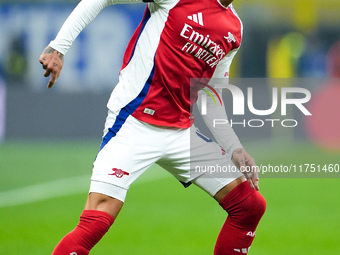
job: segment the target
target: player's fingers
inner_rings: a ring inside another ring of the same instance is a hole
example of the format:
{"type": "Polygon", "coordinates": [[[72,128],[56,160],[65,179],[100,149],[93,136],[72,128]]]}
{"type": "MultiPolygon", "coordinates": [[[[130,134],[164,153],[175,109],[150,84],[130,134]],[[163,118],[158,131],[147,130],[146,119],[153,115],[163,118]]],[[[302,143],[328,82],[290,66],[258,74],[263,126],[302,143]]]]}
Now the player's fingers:
{"type": "Polygon", "coordinates": [[[242,173],[248,172],[248,169],[246,165],[244,160],[242,159],[241,158],[238,162],[239,164],[239,168],[242,173]]]}
{"type": "Polygon", "coordinates": [[[47,86],[49,89],[53,87],[54,84],[55,83],[50,81],[47,86]]]}
{"type": "Polygon", "coordinates": [[[52,72],[52,75],[51,76],[47,87],[50,88],[52,88],[58,77],[58,73],[56,72],[52,72]]]}
{"type": "Polygon", "coordinates": [[[257,190],[261,189],[259,187],[259,179],[253,179],[253,184],[255,189],[257,190]]]}
{"type": "Polygon", "coordinates": [[[254,186],[255,189],[258,190],[259,190],[259,178],[258,171],[258,167],[254,167],[252,171],[252,182],[254,186]]]}
{"type": "Polygon", "coordinates": [[[247,178],[247,180],[249,184],[252,189],[255,189],[255,185],[252,178],[248,177],[250,178],[247,178]]]}
{"type": "Polygon", "coordinates": [[[47,70],[44,72],[44,76],[47,77],[52,73],[57,71],[53,65],[54,64],[50,61],[46,63],[46,60],[43,64],[43,69],[47,70]]]}
{"type": "Polygon", "coordinates": [[[242,169],[245,169],[240,171],[243,173],[247,180],[251,188],[254,189],[258,190],[258,177],[256,167],[257,166],[253,167],[247,166],[242,169]]]}
{"type": "Polygon", "coordinates": [[[38,61],[42,64],[43,68],[44,70],[45,68],[46,70],[47,66],[45,58],[43,61],[38,61]]]}
{"type": "Polygon", "coordinates": [[[46,60],[46,59],[42,54],[39,58],[39,61],[42,65],[46,60]]]}
{"type": "Polygon", "coordinates": [[[249,169],[251,168],[247,167],[244,163],[241,167],[240,165],[240,170],[243,174],[247,180],[247,181],[252,189],[255,189],[256,187],[254,183],[253,184],[252,174],[250,170],[249,169]]]}
{"type": "Polygon", "coordinates": [[[51,74],[52,70],[50,69],[43,68],[47,70],[44,72],[44,76],[47,77],[51,74]]]}
{"type": "Polygon", "coordinates": [[[47,60],[45,56],[41,55],[39,58],[39,61],[42,65],[43,69],[45,69],[46,71],[47,67],[47,60]]]}
{"type": "Polygon", "coordinates": [[[247,171],[249,174],[250,179],[248,179],[248,181],[250,185],[253,189],[259,190],[259,187],[258,182],[259,184],[258,168],[256,164],[254,159],[250,157],[248,157],[246,163],[247,167],[247,171]]]}

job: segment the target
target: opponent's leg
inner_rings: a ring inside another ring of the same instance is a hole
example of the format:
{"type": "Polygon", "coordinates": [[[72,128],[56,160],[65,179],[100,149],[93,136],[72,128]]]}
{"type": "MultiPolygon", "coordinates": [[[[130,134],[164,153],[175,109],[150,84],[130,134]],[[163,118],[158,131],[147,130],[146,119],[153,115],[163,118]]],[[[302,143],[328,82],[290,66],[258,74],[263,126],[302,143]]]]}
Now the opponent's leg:
{"type": "Polygon", "coordinates": [[[87,255],[94,246],[105,234],[113,223],[123,205],[122,201],[113,198],[99,193],[90,193],[86,202],[85,209],[80,217],[80,221],[76,228],[65,236],[59,243],[53,251],[52,255],[87,255]]]}
{"type": "Polygon", "coordinates": [[[261,194],[257,191],[251,188],[248,182],[244,181],[244,178],[239,178],[223,188],[214,197],[227,212],[228,216],[220,232],[215,246],[214,255],[226,255],[247,254],[254,238],[256,228],[261,218],[265,211],[266,203],[261,194]]]}

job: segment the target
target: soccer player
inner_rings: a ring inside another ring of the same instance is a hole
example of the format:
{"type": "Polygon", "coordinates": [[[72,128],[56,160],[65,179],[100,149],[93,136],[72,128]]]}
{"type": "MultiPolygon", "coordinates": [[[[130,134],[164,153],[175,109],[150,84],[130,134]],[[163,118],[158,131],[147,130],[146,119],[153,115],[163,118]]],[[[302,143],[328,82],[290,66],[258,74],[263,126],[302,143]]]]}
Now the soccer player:
{"type": "MultiPolygon", "coordinates": [[[[228,119],[223,105],[215,106],[212,100],[207,100],[207,107],[209,114],[202,115],[215,137],[217,143],[207,139],[194,128],[191,110],[201,90],[205,85],[213,90],[216,100],[221,99],[221,89],[214,89],[211,83],[191,82],[191,77],[206,80],[228,77],[230,64],[240,45],[242,34],[242,24],[233,7],[230,0],[146,0],[147,5],[143,19],[133,35],[127,47],[119,75],[119,81],[112,93],[108,103],[109,112],[106,121],[102,144],[94,163],[89,194],[85,207],[77,227],[63,238],[53,251],[53,255],[78,255],[89,254],[90,250],[110,228],[122,207],[131,184],[155,162],[168,171],[187,187],[192,183],[201,188],[217,201],[229,213],[217,239],[214,255],[247,254],[255,235],[255,230],[265,210],[266,202],[259,192],[257,171],[249,171],[257,168],[254,160],[245,150],[231,127],[227,125],[215,129],[211,123],[211,118],[228,119]],[[194,170],[216,165],[237,170],[221,173],[194,170]]],[[[112,4],[141,2],[143,0],[82,0],[67,19],[56,37],[42,53],[39,60],[45,70],[44,77],[51,75],[48,85],[50,89],[56,81],[62,68],[64,56],[79,33],[106,7],[112,4]]]]}

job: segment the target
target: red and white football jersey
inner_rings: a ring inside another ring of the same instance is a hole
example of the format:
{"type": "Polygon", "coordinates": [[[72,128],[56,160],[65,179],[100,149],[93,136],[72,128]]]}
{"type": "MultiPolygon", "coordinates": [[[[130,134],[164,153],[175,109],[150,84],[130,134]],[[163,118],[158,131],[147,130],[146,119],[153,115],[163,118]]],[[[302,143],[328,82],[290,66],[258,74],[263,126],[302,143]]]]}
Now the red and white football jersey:
{"type": "Polygon", "coordinates": [[[110,5],[126,3],[149,2],[142,21],[132,37],[126,50],[123,63],[119,77],[119,81],[112,93],[107,107],[114,112],[118,111],[122,120],[131,114],[137,119],[151,124],[184,128],[188,128],[191,123],[191,106],[197,100],[196,85],[190,84],[190,78],[204,78],[205,82],[211,78],[223,78],[228,77],[230,64],[240,45],[242,34],[242,24],[232,5],[225,7],[217,0],[95,0],[82,0],[66,21],[54,41],[50,42],[51,47],[65,54],[81,30],[96,17],[101,10],[110,5]]]}
{"type": "Polygon", "coordinates": [[[190,98],[191,93],[190,78],[223,78],[228,77],[230,64],[240,45],[242,34],[242,24],[232,5],[225,7],[217,0],[204,0],[200,1],[186,0],[156,0],[148,4],[143,19],[133,35],[127,47],[119,77],[119,81],[112,93],[107,107],[113,111],[119,111],[123,118],[131,115],[142,121],[156,125],[184,128],[190,127],[191,107],[197,98],[190,98]]]}

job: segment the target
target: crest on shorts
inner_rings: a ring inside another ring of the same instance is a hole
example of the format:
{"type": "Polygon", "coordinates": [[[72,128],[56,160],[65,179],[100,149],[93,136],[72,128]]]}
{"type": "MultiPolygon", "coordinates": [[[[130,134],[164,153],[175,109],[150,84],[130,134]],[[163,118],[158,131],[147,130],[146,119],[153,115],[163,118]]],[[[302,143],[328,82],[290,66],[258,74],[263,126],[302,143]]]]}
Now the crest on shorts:
{"type": "Polygon", "coordinates": [[[121,178],[125,175],[129,175],[129,173],[124,171],[121,169],[116,168],[112,168],[113,173],[109,173],[108,175],[114,175],[118,178],[121,178]]]}

